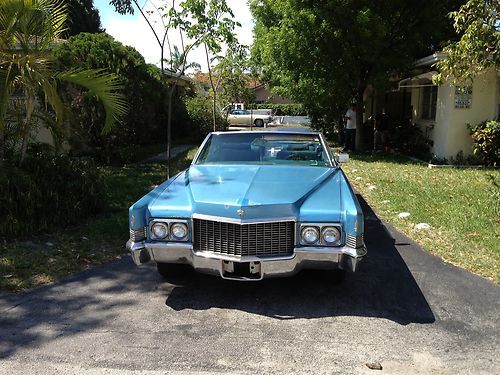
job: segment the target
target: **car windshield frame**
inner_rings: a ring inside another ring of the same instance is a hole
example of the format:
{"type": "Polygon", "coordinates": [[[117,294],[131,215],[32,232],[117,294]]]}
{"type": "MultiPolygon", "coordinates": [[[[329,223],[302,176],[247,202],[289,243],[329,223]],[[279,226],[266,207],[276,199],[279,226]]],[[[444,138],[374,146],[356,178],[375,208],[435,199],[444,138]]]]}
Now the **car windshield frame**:
{"type": "Polygon", "coordinates": [[[196,166],[205,165],[267,165],[290,166],[319,167],[338,167],[331,150],[328,146],[322,134],[317,132],[303,132],[263,131],[259,132],[251,131],[242,131],[240,132],[214,132],[209,134],[202,143],[191,164],[196,166]],[[280,142],[292,142],[291,139],[295,138],[306,141],[307,138],[311,138],[310,143],[317,143],[321,146],[320,153],[325,156],[325,160],[314,164],[300,163],[298,159],[297,162],[278,163],[270,161],[219,161],[207,162],[201,159],[209,155],[204,155],[205,149],[208,154],[213,138],[221,136],[226,137],[236,137],[239,135],[248,135],[246,134],[255,135],[254,139],[247,144],[252,148],[254,146],[253,143],[260,139],[263,142],[269,141],[280,142]]]}

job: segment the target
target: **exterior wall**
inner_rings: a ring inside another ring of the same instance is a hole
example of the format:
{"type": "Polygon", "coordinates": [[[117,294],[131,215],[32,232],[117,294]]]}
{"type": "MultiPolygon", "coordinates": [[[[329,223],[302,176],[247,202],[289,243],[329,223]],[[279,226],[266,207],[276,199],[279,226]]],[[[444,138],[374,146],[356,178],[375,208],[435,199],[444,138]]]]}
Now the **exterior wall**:
{"type": "Polygon", "coordinates": [[[457,153],[461,151],[468,156],[471,152],[472,142],[467,124],[476,124],[482,121],[496,118],[498,115],[498,106],[500,102],[500,97],[498,91],[498,74],[494,69],[490,69],[474,79],[472,91],[472,100],[471,107],[466,109],[459,108],[455,108],[455,86],[449,85],[440,86],[438,92],[438,108],[434,138],[435,144],[433,152],[438,156],[447,158],[456,156],[457,153]]]}
{"type": "Polygon", "coordinates": [[[496,118],[498,114],[498,108],[500,104],[499,83],[498,74],[493,68],[476,77],[472,85],[472,102],[470,108],[455,108],[455,85],[445,84],[438,87],[435,120],[425,120],[421,118],[423,88],[417,87],[411,89],[412,121],[418,125],[422,130],[426,134],[433,140],[434,144],[431,151],[437,156],[443,158],[455,157],[461,150],[465,156],[472,153],[472,140],[466,124],[476,124],[482,121],[496,118]]]}

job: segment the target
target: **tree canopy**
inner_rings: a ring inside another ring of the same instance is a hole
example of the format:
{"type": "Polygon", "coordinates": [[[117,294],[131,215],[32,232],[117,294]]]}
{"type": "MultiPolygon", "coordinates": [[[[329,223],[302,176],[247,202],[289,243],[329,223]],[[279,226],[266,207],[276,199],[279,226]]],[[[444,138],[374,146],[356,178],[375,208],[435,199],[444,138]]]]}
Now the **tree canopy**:
{"type": "Polygon", "coordinates": [[[55,61],[60,69],[73,69],[77,67],[88,69],[103,69],[116,75],[123,83],[124,88],[123,92],[129,108],[129,113],[122,121],[121,126],[104,138],[100,132],[100,124],[104,116],[103,110],[99,103],[78,90],[73,89],[66,95],[66,99],[74,110],[72,121],[75,136],[74,149],[84,146],[104,148],[112,150],[114,146],[119,145],[148,143],[150,140],[161,136],[162,115],[158,113],[157,108],[165,104],[161,101],[169,88],[163,81],[158,67],[146,64],[142,55],[132,47],[124,45],[105,33],[92,34],[88,33],[80,33],[67,41],[57,46],[54,51],[55,61]]]}
{"type": "Polygon", "coordinates": [[[101,124],[103,132],[109,132],[113,126],[123,118],[127,111],[127,106],[123,96],[119,91],[123,87],[116,75],[109,74],[99,69],[82,69],[81,65],[68,70],[59,70],[54,67],[52,52],[55,42],[64,34],[68,14],[66,5],[53,0],[4,0],[0,5],[0,141],[0,152],[4,139],[3,133],[6,123],[6,117],[10,108],[12,93],[17,92],[22,94],[20,101],[24,109],[24,119],[20,118],[17,125],[20,130],[22,143],[21,152],[21,160],[24,158],[31,133],[35,125],[34,116],[37,110],[38,97],[41,92],[47,106],[53,111],[57,124],[62,125],[65,113],[65,107],[57,89],[61,82],[82,86],[103,105],[105,116],[101,124]]]}
{"type": "Polygon", "coordinates": [[[436,64],[441,74],[435,79],[438,81],[446,80],[456,82],[473,79],[475,75],[491,66],[500,67],[500,2],[497,0],[470,0],[457,11],[450,14],[454,22],[454,26],[455,30],[460,37],[458,41],[447,46],[444,50],[447,54],[446,58],[436,64]]]}
{"type": "Polygon", "coordinates": [[[93,6],[93,0],[64,0],[68,7],[69,15],[69,27],[67,33],[71,36],[76,35],[82,32],[97,33],[103,31],[100,18],[99,11],[93,6]]]}
{"type": "MultiPolygon", "coordinates": [[[[276,87],[277,92],[303,102],[314,118],[328,124],[344,110],[352,99],[362,103],[364,91],[369,84],[376,84],[408,68],[413,61],[440,48],[443,40],[447,40],[452,30],[447,15],[457,0],[436,0],[421,2],[410,0],[392,0],[380,2],[369,0],[325,0],[321,1],[303,0],[253,0],[249,3],[256,22],[252,55],[255,64],[262,67],[262,72],[276,87]]],[[[362,120],[362,111],[358,111],[358,125],[362,120]]]]}

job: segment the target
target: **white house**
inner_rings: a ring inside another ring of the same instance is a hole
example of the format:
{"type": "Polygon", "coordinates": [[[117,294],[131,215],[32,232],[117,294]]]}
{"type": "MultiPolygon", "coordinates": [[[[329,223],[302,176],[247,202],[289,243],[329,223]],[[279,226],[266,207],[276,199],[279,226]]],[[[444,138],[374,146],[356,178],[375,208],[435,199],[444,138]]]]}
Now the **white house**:
{"type": "Polygon", "coordinates": [[[460,86],[450,84],[434,85],[432,81],[432,76],[437,73],[433,65],[445,57],[444,53],[436,53],[414,62],[414,76],[399,81],[398,90],[382,94],[367,95],[367,113],[380,111],[382,107],[390,112],[397,113],[396,118],[407,119],[418,126],[433,142],[431,152],[441,158],[455,157],[460,151],[466,156],[472,153],[472,140],[466,124],[477,124],[485,120],[499,119],[500,113],[500,72],[494,68],[489,69],[476,76],[472,84],[460,86]]]}

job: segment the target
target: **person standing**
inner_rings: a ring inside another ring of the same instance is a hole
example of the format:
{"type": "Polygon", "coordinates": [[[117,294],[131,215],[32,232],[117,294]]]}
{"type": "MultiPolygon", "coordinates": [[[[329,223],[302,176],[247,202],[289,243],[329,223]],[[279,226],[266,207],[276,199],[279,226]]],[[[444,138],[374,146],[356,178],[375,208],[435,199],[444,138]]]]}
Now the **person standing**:
{"type": "Polygon", "coordinates": [[[352,103],[351,108],[347,110],[346,114],[344,117],[346,121],[345,136],[345,146],[344,151],[348,151],[355,152],[356,126],[356,113],[357,107],[356,103],[352,103]]]}
{"type": "Polygon", "coordinates": [[[374,151],[384,150],[386,144],[387,132],[389,129],[390,124],[390,120],[389,116],[385,113],[385,108],[383,108],[381,113],[377,114],[375,119],[374,134],[374,151]]]}

